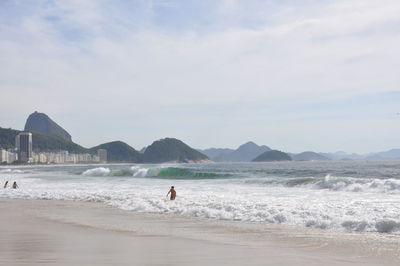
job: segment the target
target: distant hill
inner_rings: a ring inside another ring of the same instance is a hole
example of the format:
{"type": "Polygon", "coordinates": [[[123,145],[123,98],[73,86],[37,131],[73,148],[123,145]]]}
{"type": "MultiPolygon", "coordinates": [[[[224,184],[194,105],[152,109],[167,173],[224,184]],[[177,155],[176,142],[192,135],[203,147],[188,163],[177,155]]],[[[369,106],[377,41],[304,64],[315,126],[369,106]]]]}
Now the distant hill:
{"type": "Polygon", "coordinates": [[[400,159],[400,149],[392,149],[388,151],[375,153],[366,157],[366,159],[386,160],[393,160],[400,159]]]}
{"type": "MultiPolygon", "coordinates": [[[[106,149],[108,154],[107,155],[109,162],[142,162],[142,155],[132,147],[125,143],[120,141],[116,141],[103,144],[97,146],[89,149],[87,149],[71,141],[66,140],[60,136],[44,134],[39,132],[31,131],[32,135],[32,147],[34,151],[56,151],[65,150],[71,153],[85,153],[96,154],[98,149],[106,149]]],[[[15,136],[22,132],[22,131],[10,129],[0,128],[0,148],[9,149],[15,147],[15,136]]]]}
{"type": "Polygon", "coordinates": [[[121,141],[115,141],[113,142],[105,143],[94,147],[89,149],[90,153],[96,154],[94,153],[96,153],[98,149],[106,149],[107,151],[107,161],[110,162],[132,162],[137,163],[142,162],[142,154],[127,144],[121,141]]]}
{"type": "Polygon", "coordinates": [[[364,159],[373,160],[400,160],[400,149],[392,149],[390,150],[381,152],[377,152],[365,154],[348,153],[341,151],[340,151],[333,153],[319,153],[319,154],[329,158],[329,159],[336,160],[366,160],[364,159]]]}
{"type": "Polygon", "coordinates": [[[255,158],[259,155],[267,151],[268,151],[272,150],[270,148],[264,145],[260,146],[251,141],[248,142],[240,146],[235,150],[229,152],[229,149],[214,149],[213,152],[215,152],[222,151],[218,154],[216,154],[211,157],[214,161],[218,161],[223,162],[223,161],[230,162],[249,162],[255,158]]]}
{"type": "MultiPolygon", "coordinates": [[[[82,153],[89,152],[85,148],[71,141],[66,140],[56,135],[49,135],[34,131],[30,131],[32,134],[32,146],[33,150],[48,151],[53,151],[66,150],[72,153],[82,153]]],[[[0,128],[0,148],[9,149],[15,147],[15,137],[22,131],[11,129],[0,128]]]]}
{"type": "Polygon", "coordinates": [[[35,111],[35,112],[30,115],[29,116],[26,122],[25,126],[24,131],[30,131],[28,132],[34,131],[50,135],[56,135],[66,140],[71,141],[72,141],[71,135],[48,116],[46,114],[35,111]]]}
{"type": "Polygon", "coordinates": [[[265,152],[254,159],[253,158],[252,162],[261,162],[280,161],[291,161],[292,159],[289,155],[283,152],[276,150],[271,150],[265,152]]]}
{"type": "Polygon", "coordinates": [[[326,160],[330,160],[330,159],[324,156],[314,152],[310,151],[306,151],[298,154],[291,155],[292,159],[296,161],[315,161],[326,160]]]}
{"type": "Polygon", "coordinates": [[[207,156],[190,147],[181,141],[177,139],[173,138],[166,138],[154,142],[149,146],[145,149],[143,156],[143,161],[146,163],[153,163],[176,162],[197,162],[210,160],[207,156]]]}
{"type": "Polygon", "coordinates": [[[204,150],[198,149],[198,151],[204,154],[214,161],[222,161],[224,157],[231,153],[235,151],[235,150],[227,148],[210,148],[204,150]]]}

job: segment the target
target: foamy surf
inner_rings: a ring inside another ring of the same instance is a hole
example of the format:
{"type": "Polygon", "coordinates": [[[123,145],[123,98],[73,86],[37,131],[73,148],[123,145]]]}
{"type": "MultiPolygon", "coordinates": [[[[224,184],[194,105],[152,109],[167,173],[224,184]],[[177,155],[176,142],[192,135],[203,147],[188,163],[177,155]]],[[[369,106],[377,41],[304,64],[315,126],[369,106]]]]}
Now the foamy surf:
{"type": "Polygon", "coordinates": [[[25,172],[25,171],[17,169],[1,169],[0,172],[0,174],[12,173],[13,174],[21,174],[25,172]]]}
{"type": "Polygon", "coordinates": [[[89,169],[83,172],[82,175],[85,176],[108,176],[111,172],[112,171],[108,168],[103,167],[99,167],[97,168],[89,169]]]}
{"type": "Polygon", "coordinates": [[[162,179],[185,179],[190,180],[213,179],[232,179],[232,182],[242,182],[240,183],[264,186],[304,187],[302,188],[354,192],[367,192],[371,191],[379,193],[400,193],[400,180],[392,178],[386,179],[357,178],[333,176],[329,174],[324,177],[273,177],[259,176],[255,178],[242,178],[242,175],[233,173],[215,173],[208,171],[181,167],[161,166],[134,166],[124,168],[111,170],[110,168],[100,167],[89,169],[82,172],[83,176],[103,177],[108,176],[113,177],[150,177],[162,179]]]}
{"type": "Polygon", "coordinates": [[[0,197],[34,199],[56,199],[100,202],[118,208],[131,211],[153,213],[168,213],[178,215],[226,220],[261,222],[290,224],[308,228],[331,229],[396,234],[400,234],[400,180],[395,178],[400,171],[394,163],[381,167],[379,163],[372,169],[366,169],[361,163],[354,162],[341,164],[327,163],[325,173],[319,164],[296,163],[292,164],[236,164],[188,165],[139,165],[131,166],[75,167],[56,168],[52,171],[48,169],[44,172],[40,169],[17,175],[10,173],[3,174],[4,178],[15,177],[20,185],[20,190],[4,189],[0,191],[0,197]],[[177,200],[171,202],[164,197],[171,185],[175,185],[178,192],[177,200]],[[350,176],[344,176],[347,167],[354,169],[350,176]],[[82,170],[77,176],[77,168],[82,170]]]}
{"type": "Polygon", "coordinates": [[[146,167],[132,166],[133,167],[112,170],[108,168],[103,167],[99,167],[87,170],[82,173],[83,176],[123,176],[130,177],[128,176],[139,177],[156,177],[160,178],[181,179],[210,179],[228,177],[231,175],[227,174],[221,174],[209,172],[200,171],[195,169],[191,169],[179,167],[157,166],[150,167],[146,167]]]}

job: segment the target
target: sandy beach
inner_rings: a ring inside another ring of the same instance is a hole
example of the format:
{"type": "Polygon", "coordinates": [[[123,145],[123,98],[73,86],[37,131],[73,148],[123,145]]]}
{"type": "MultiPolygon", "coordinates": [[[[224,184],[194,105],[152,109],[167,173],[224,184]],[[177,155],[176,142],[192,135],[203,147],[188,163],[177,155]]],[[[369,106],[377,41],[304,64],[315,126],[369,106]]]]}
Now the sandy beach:
{"type": "Polygon", "coordinates": [[[377,234],[353,233],[343,234],[339,239],[334,232],[322,232],[318,230],[302,230],[286,226],[255,223],[227,222],[208,219],[189,218],[166,215],[142,214],[120,210],[97,203],[86,203],[69,201],[43,200],[20,200],[0,199],[0,265],[39,265],[43,264],[54,265],[398,265],[400,249],[399,238],[392,236],[384,236],[377,234]]]}

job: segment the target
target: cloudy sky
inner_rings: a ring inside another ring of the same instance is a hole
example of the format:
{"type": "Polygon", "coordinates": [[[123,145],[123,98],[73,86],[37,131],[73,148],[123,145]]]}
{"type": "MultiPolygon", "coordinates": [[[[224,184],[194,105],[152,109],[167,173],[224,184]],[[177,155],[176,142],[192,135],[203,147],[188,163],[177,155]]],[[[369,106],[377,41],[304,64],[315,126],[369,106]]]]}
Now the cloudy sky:
{"type": "Polygon", "coordinates": [[[93,1],[58,1],[0,0],[0,127],[22,129],[28,115],[36,110],[45,113],[70,132],[75,142],[87,147],[114,140],[123,140],[137,149],[163,137],[176,137],[197,148],[220,147],[235,147],[249,140],[285,151],[298,152],[306,150],[364,152],[385,150],[400,147],[400,2],[396,0],[267,0],[263,1],[235,0],[218,1],[214,0],[93,1]]]}

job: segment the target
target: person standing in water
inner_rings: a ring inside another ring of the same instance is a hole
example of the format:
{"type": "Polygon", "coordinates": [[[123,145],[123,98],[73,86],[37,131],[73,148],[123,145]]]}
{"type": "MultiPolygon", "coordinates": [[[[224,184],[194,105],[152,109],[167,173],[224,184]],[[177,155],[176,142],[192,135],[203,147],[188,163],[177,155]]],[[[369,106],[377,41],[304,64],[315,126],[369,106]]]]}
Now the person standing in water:
{"type": "Polygon", "coordinates": [[[8,180],[7,180],[4,185],[4,188],[6,188],[8,184],[8,180]]]}
{"type": "Polygon", "coordinates": [[[15,180],[12,186],[13,189],[15,189],[19,188],[15,180]]]}
{"type": "Polygon", "coordinates": [[[174,200],[176,197],[176,192],[173,185],[172,187],[171,185],[171,188],[167,194],[167,198],[169,194],[171,194],[170,199],[170,200],[174,200]]]}

